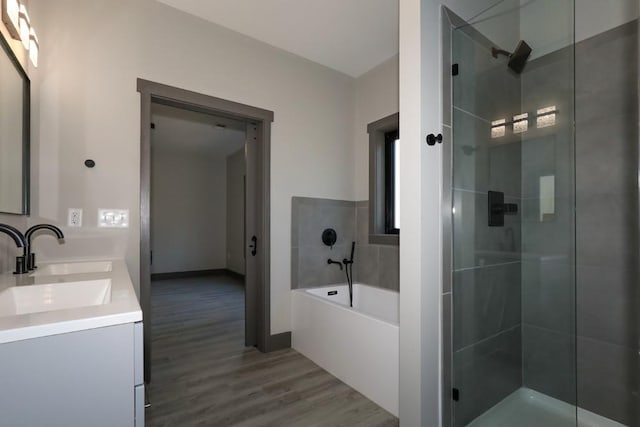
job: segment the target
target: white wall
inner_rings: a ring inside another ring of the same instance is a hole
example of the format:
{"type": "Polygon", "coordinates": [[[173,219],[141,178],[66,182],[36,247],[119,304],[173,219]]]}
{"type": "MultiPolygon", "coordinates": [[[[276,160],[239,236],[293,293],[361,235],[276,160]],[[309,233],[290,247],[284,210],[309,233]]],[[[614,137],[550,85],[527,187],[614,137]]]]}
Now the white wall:
{"type": "MultiPolygon", "coordinates": [[[[427,134],[442,132],[442,90],[441,7],[444,3],[465,19],[474,16],[495,2],[491,0],[451,0],[443,2],[436,0],[400,0],[400,57],[399,76],[400,132],[402,140],[401,163],[401,220],[403,229],[400,250],[400,381],[400,423],[407,426],[441,426],[440,412],[441,404],[441,301],[442,265],[441,240],[442,144],[430,147],[424,142],[427,134]]],[[[492,36],[500,40],[500,31],[492,36]]]]}
{"type": "MultiPolygon", "coordinates": [[[[0,233],[0,273],[14,270],[15,266],[15,257],[23,254],[22,250],[17,248],[15,244],[11,238],[3,233],[0,233]]],[[[0,31],[8,43],[13,52],[16,56],[27,74],[31,76],[32,65],[29,61],[27,52],[20,41],[12,39],[6,28],[5,24],[0,19],[0,31]]],[[[27,216],[10,215],[0,213],[0,223],[6,224],[15,227],[24,232],[27,226],[27,216]]]]}
{"type": "Polygon", "coordinates": [[[638,0],[612,0],[605,2],[598,0],[580,0],[575,2],[575,9],[573,0],[541,0],[531,3],[521,0],[526,5],[519,10],[521,26],[520,31],[522,39],[526,40],[534,48],[532,59],[569,45],[574,39],[573,29],[575,17],[575,41],[579,42],[638,18],[639,7],[638,0]],[[540,22],[548,23],[544,31],[540,31],[540,22]]]}
{"type": "Polygon", "coordinates": [[[399,111],[398,96],[398,71],[399,59],[396,55],[356,79],[355,86],[355,117],[354,132],[355,154],[355,200],[369,200],[369,137],[367,131],[367,124],[399,111]]]}
{"type": "Polygon", "coordinates": [[[226,248],[227,253],[226,268],[234,272],[245,275],[245,261],[244,257],[245,253],[244,232],[244,186],[245,166],[244,149],[241,149],[227,157],[226,162],[226,166],[227,176],[226,180],[227,186],[226,200],[227,218],[226,229],[227,233],[226,248]]]}
{"type": "Polygon", "coordinates": [[[84,207],[85,225],[82,229],[66,229],[67,243],[60,248],[45,241],[35,242],[41,258],[125,256],[136,287],[139,282],[139,134],[140,103],[135,84],[138,77],[275,111],[272,130],[271,223],[271,317],[272,333],[287,331],[290,326],[290,258],[291,196],[298,195],[350,200],[354,198],[354,182],[352,131],[354,103],[352,78],[150,0],[94,0],[87,2],[68,0],[31,0],[33,23],[40,28],[41,64],[33,80],[40,95],[34,100],[36,137],[40,145],[34,155],[37,166],[35,174],[34,213],[49,222],[64,223],[68,207],[84,207]],[[128,208],[131,213],[131,229],[122,231],[96,229],[96,211],[99,207],[128,208]],[[89,171],[82,163],[87,156],[93,158],[98,165],[89,171]]]}
{"type": "Polygon", "coordinates": [[[162,273],[222,269],[226,268],[227,216],[227,180],[226,157],[209,155],[199,150],[163,147],[156,146],[152,150],[151,199],[151,239],[153,255],[152,273],[162,273]]]}

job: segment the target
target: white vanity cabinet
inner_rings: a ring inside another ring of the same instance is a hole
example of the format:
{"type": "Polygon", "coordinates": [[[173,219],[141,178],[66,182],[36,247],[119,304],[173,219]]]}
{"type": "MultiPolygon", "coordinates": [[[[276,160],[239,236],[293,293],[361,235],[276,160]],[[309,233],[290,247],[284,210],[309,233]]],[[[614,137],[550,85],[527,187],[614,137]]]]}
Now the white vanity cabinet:
{"type": "Polygon", "coordinates": [[[129,427],[144,427],[144,406],[142,321],[41,337],[0,344],[0,425],[15,427],[129,427]]]}

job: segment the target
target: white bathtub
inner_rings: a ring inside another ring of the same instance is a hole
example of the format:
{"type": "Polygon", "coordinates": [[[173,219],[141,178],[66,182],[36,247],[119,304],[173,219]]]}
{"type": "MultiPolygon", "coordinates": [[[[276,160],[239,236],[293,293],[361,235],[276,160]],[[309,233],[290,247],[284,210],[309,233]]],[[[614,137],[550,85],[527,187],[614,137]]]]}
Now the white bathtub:
{"type": "Polygon", "coordinates": [[[292,347],[299,352],[394,415],[398,416],[399,324],[399,293],[359,284],[353,284],[354,308],[349,307],[348,285],[329,286],[310,289],[301,289],[292,291],[292,347]]]}

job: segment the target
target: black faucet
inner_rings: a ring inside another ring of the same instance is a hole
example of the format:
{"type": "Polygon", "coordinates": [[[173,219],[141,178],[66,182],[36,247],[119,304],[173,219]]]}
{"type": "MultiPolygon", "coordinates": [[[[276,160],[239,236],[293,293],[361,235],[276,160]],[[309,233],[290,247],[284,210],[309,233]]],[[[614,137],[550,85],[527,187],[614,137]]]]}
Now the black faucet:
{"type": "Polygon", "coordinates": [[[35,258],[35,253],[32,252],[32,247],[31,240],[34,233],[40,230],[47,230],[51,231],[55,234],[59,241],[64,239],[64,235],[62,231],[57,227],[53,225],[49,224],[39,224],[31,227],[26,231],[25,236],[24,256],[27,262],[27,270],[33,270],[37,268],[35,258]]]}
{"type": "MultiPolygon", "coordinates": [[[[25,237],[20,231],[13,227],[5,224],[0,224],[0,231],[8,235],[13,239],[15,243],[18,248],[25,248],[28,246],[27,241],[25,237]]],[[[16,257],[16,269],[13,274],[23,274],[28,272],[26,258],[24,255],[16,257]]]]}
{"type": "Polygon", "coordinates": [[[349,292],[349,301],[350,307],[353,307],[353,267],[354,261],[355,241],[352,241],[350,259],[344,258],[342,262],[345,266],[345,270],[349,292]]]}
{"type": "Polygon", "coordinates": [[[328,259],[327,264],[331,265],[332,264],[337,264],[339,267],[342,272],[343,266],[342,268],[342,263],[339,261],[335,261],[331,259],[328,259]]]}

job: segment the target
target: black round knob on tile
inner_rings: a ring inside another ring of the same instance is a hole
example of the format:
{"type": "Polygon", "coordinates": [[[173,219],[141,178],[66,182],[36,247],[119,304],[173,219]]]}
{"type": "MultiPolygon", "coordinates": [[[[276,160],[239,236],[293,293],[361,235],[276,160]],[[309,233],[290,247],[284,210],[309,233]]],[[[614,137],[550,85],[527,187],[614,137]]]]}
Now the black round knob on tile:
{"type": "Polygon", "coordinates": [[[84,164],[87,168],[91,168],[95,167],[95,161],[91,159],[86,159],[88,160],[85,160],[84,164]]]}
{"type": "Polygon", "coordinates": [[[443,138],[442,134],[434,135],[435,134],[430,134],[426,136],[426,141],[429,146],[432,146],[436,144],[437,143],[441,143],[443,139],[443,138]]]}
{"type": "Polygon", "coordinates": [[[331,247],[336,243],[337,239],[337,234],[335,230],[331,228],[328,228],[323,231],[322,236],[322,240],[324,244],[331,247]]]}

